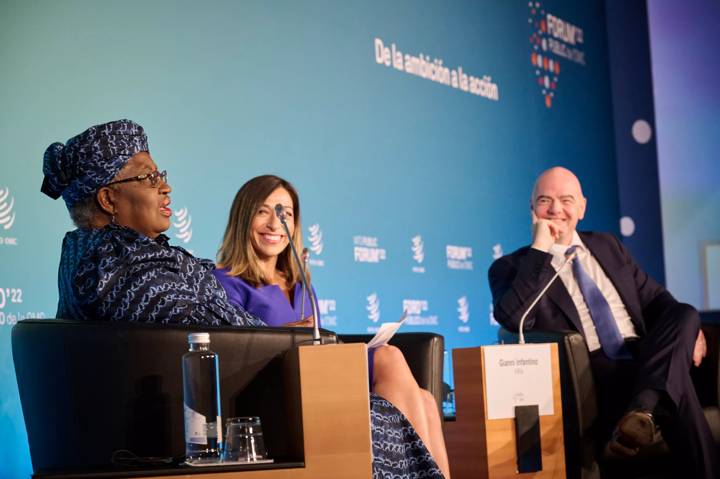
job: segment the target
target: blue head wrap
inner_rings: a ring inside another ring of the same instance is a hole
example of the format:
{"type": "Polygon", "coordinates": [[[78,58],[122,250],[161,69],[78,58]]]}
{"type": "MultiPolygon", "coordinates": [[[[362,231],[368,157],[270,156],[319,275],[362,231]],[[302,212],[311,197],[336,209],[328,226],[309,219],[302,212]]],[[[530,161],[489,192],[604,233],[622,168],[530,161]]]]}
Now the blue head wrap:
{"type": "Polygon", "coordinates": [[[134,154],[148,150],[147,138],[141,126],[129,120],[124,119],[91,127],[82,133],[68,140],[65,145],[59,142],[51,144],[45,151],[43,165],[44,179],[40,190],[55,200],[62,196],[68,208],[72,207],[77,202],[92,196],[98,189],[112,180],[134,154]]]}

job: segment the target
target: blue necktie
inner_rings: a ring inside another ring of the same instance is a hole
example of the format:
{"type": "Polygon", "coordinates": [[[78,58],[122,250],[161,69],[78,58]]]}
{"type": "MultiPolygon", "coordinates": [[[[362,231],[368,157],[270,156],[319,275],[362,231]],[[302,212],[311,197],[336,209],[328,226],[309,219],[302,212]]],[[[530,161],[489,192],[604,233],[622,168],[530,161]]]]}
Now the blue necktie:
{"type": "MultiPolygon", "coordinates": [[[[596,284],[583,268],[578,258],[573,261],[572,267],[575,277],[588,308],[598,336],[602,349],[609,358],[614,359],[627,359],[631,357],[625,345],[625,343],[610,308],[609,304],[596,284]]],[[[572,246],[566,252],[566,256],[572,253],[578,246],[572,246]]]]}

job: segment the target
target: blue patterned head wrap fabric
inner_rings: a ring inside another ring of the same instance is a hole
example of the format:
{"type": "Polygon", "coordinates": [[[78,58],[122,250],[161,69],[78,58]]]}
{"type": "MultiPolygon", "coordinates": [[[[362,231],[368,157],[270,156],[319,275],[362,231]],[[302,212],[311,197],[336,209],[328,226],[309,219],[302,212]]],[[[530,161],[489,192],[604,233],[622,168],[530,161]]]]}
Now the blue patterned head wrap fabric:
{"type": "Polygon", "coordinates": [[[40,190],[55,200],[62,196],[68,208],[72,207],[77,202],[92,196],[98,189],[112,180],[134,154],[148,150],[147,138],[142,127],[133,121],[123,119],[91,127],[82,133],[68,140],[65,145],[58,142],[51,144],[45,151],[43,165],[44,179],[40,190]]]}

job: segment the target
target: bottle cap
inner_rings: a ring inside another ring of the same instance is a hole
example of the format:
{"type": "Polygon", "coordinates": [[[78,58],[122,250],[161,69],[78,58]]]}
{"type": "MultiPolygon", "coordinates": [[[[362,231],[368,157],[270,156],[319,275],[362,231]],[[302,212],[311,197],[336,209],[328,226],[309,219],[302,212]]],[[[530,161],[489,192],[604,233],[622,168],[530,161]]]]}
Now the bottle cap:
{"type": "Polygon", "coordinates": [[[188,342],[191,344],[209,344],[210,340],[209,333],[205,332],[201,332],[199,333],[190,333],[188,336],[188,342]]]}

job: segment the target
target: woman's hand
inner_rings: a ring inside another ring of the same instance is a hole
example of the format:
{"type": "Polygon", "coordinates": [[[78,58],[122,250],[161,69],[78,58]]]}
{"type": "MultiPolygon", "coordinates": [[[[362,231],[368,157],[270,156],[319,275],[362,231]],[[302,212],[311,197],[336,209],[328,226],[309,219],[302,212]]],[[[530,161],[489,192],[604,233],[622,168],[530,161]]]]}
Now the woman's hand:
{"type": "Polygon", "coordinates": [[[314,318],[315,317],[311,316],[303,320],[300,320],[284,324],[283,326],[288,327],[313,327],[314,325],[314,318]]]}

